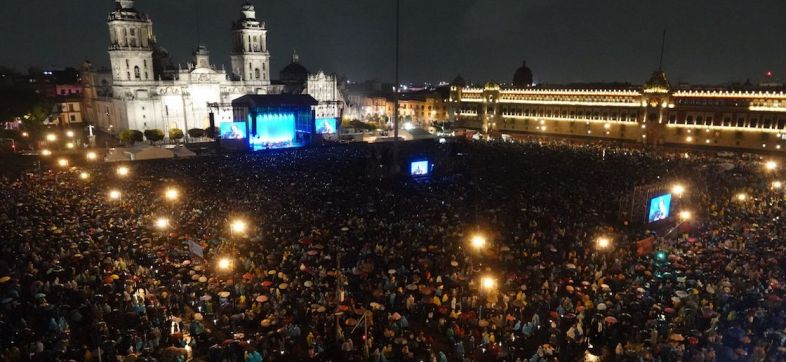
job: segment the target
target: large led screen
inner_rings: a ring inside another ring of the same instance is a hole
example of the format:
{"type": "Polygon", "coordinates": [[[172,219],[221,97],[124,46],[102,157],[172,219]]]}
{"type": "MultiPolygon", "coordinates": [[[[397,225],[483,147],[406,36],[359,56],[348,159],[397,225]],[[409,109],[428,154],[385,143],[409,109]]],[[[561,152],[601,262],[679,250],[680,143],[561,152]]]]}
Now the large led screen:
{"type": "Polygon", "coordinates": [[[666,194],[654,197],[650,201],[649,206],[648,219],[647,219],[650,223],[665,219],[669,217],[671,209],[670,210],[671,204],[672,195],[670,194],[666,194]]]}
{"type": "Polygon", "coordinates": [[[246,124],[242,122],[222,122],[220,125],[220,130],[221,138],[226,139],[244,139],[247,135],[246,124]]]}
{"type": "Polygon", "coordinates": [[[317,134],[335,134],[337,131],[337,122],[336,118],[317,118],[315,121],[315,129],[317,134]]]}
{"type": "Polygon", "coordinates": [[[257,128],[257,133],[253,135],[254,143],[270,144],[287,143],[293,142],[295,138],[295,115],[292,113],[270,113],[268,114],[260,114],[256,116],[257,128]]]}
{"type": "Polygon", "coordinates": [[[427,161],[413,161],[415,162],[411,162],[410,169],[410,174],[413,176],[423,176],[428,175],[429,171],[429,162],[427,161]]]}

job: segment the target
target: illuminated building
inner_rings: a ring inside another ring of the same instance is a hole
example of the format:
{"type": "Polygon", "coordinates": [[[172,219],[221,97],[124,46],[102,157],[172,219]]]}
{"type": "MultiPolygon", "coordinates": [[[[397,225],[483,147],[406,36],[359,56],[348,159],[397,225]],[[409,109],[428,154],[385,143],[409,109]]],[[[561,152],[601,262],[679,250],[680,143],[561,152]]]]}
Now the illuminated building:
{"type": "MultiPolygon", "coordinates": [[[[231,25],[232,52],[230,56],[232,69],[228,72],[223,69],[218,69],[210,63],[210,53],[206,47],[200,45],[194,53],[193,62],[184,66],[173,67],[166,51],[159,45],[153,31],[152,20],[145,14],[136,10],[134,0],[116,0],[115,9],[107,16],[110,44],[108,50],[111,66],[111,78],[90,72],[88,63],[85,68],[85,106],[87,117],[99,127],[115,134],[124,129],[162,129],[166,135],[169,129],[178,128],[184,130],[209,127],[208,103],[229,104],[234,99],[247,94],[271,94],[280,93],[282,86],[271,84],[269,64],[270,55],[267,48],[267,30],[264,22],[257,21],[255,7],[247,1],[242,5],[240,18],[231,25]]],[[[222,107],[216,115],[216,124],[225,121],[231,121],[232,113],[231,107],[222,107]]]]}
{"type": "Polygon", "coordinates": [[[611,87],[504,87],[491,82],[481,87],[452,85],[448,101],[450,119],[459,127],[481,130],[488,133],[520,133],[599,138],[623,140],[649,144],[691,144],[707,146],[781,150],[786,142],[786,94],[782,88],[770,87],[724,88],[672,87],[663,72],[657,70],[643,86],[611,87]]]}

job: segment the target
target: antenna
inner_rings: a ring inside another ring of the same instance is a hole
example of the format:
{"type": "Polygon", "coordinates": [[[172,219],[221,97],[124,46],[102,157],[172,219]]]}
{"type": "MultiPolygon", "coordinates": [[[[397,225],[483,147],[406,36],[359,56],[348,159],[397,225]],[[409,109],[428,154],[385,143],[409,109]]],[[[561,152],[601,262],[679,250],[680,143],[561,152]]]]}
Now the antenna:
{"type": "Polygon", "coordinates": [[[662,35],[662,39],[661,46],[659,63],[658,70],[660,73],[662,70],[663,60],[665,47],[666,35],[666,29],[664,29],[662,35]]]}

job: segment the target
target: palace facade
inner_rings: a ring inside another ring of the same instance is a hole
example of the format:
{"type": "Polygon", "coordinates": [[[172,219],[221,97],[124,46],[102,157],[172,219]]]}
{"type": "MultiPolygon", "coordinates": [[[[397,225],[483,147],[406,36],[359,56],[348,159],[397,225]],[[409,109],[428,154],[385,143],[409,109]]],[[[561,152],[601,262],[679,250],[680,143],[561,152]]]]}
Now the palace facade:
{"type": "Polygon", "coordinates": [[[480,130],[486,133],[523,133],[562,136],[576,136],[623,140],[648,144],[700,145],[763,150],[783,150],[786,146],[786,94],[782,87],[770,86],[727,88],[671,87],[664,72],[656,71],[645,85],[597,88],[553,87],[505,87],[489,82],[483,87],[452,86],[449,98],[449,118],[459,127],[480,130]]]}

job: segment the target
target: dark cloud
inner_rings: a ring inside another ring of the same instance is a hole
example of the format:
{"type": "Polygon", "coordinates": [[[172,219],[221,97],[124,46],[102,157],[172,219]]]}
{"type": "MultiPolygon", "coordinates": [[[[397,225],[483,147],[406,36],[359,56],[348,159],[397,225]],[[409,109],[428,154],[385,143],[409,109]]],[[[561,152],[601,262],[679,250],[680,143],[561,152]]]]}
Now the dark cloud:
{"type": "MultiPolygon", "coordinates": [[[[578,1],[558,0],[402,0],[402,79],[415,82],[449,80],[459,73],[474,81],[488,80],[509,81],[515,69],[525,57],[541,82],[618,81],[642,82],[656,66],[661,30],[668,27],[669,36],[665,65],[671,80],[698,83],[714,83],[751,78],[755,83],[766,69],[785,74],[786,46],[781,39],[786,30],[782,17],[786,10],[786,3],[781,0],[760,0],[749,2],[730,0],[670,0],[648,1],[610,0],[578,1]]],[[[288,63],[293,49],[297,49],[306,67],[345,74],[353,79],[393,79],[394,0],[320,0],[256,1],[258,15],[269,25],[269,49],[273,56],[272,69],[279,69],[288,63]]],[[[29,65],[78,65],[83,58],[100,64],[109,63],[105,50],[108,39],[105,20],[113,5],[112,0],[7,0],[0,15],[0,63],[24,69],[29,65]]],[[[137,8],[151,15],[159,41],[183,64],[189,60],[191,51],[199,41],[209,46],[215,64],[228,64],[229,26],[237,16],[241,0],[137,0],[137,8]],[[197,8],[200,24],[197,37],[197,8]]]]}

